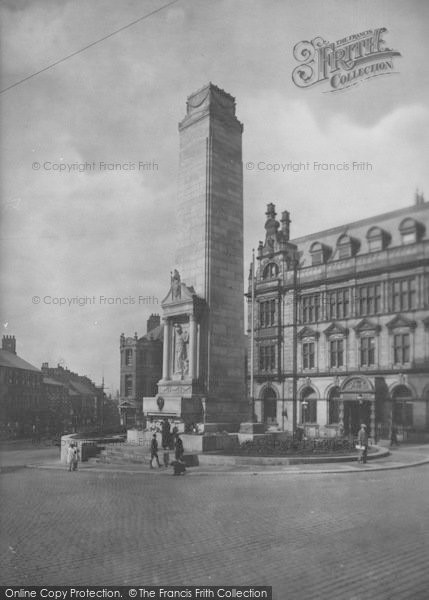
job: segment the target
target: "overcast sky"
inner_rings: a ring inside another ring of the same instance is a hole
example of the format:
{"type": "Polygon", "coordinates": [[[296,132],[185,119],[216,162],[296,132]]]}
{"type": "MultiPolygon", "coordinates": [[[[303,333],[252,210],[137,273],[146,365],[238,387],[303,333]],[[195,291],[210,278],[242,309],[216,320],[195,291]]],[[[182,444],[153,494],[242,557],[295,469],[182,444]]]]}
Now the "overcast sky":
{"type": "MultiPolygon", "coordinates": [[[[155,302],[144,305],[101,305],[98,297],[152,297],[160,302],[168,291],[170,269],[174,266],[178,155],[178,122],[184,117],[187,95],[211,81],[237,98],[237,116],[244,125],[243,162],[370,162],[374,169],[362,172],[274,172],[244,169],[244,226],[246,275],[252,249],[264,235],[264,212],[268,201],[291,212],[293,237],[413,204],[416,186],[429,194],[427,161],[428,117],[428,5],[425,1],[329,0],[324,1],[258,0],[180,0],[176,4],[1,94],[2,240],[2,333],[16,335],[18,354],[39,368],[42,362],[61,363],[100,384],[103,372],[110,393],[119,387],[119,335],[145,334],[147,317],[161,309],[155,302]],[[385,43],[403,56],[394,60],[396,74],[374,78],[343,92],[328,93],[328,84],[300,90],[290,77],[297,63],[292,54],[295,43],[321,36],[330,42],[377,27],[386,27],[385,43]],[[156,162],[157,171],[100,171],[99,162],[114,163],[156,162]],[[45,164],[95,163],[96,170],[66,173],[45,169],[45,164]],[[63,306],[48,304],[50,297],[97,297],[96,304],[63,306]],[[40,304],[32,304],[33,295],[41,298],[40,304]]],[[[165,4],[162,0],[31,0],[6,0],[1,3],[3,53],[1,89],[5,88],[165,4]]]]}

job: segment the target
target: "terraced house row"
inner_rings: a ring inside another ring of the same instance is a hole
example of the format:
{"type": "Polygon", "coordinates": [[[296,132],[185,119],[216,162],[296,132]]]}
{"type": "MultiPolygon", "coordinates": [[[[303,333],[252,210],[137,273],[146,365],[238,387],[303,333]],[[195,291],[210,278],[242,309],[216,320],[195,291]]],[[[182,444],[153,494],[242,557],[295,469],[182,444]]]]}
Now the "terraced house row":
{"type": "Polygon", "coordinates": [[[366,422],[373,437],[387,437],[392,424],[405,436],[424,439],[429,431],[429,204],[416,192],[415,204],[409,207],[290,240],[290,215],[285,210],[278,222],[274,204],[268,204],[265,241],[259,243],[254,278],[249,277],[249,334],[253,326],[253,354],[253,389],[249,389],[257,419],[282,429],[292,429],[293,398],[296,397],[297,421],[303,425],[309,435],[335,435],[339,432],[356,433],[361,422],[366,422]]]}
{"type": "Polygon", "coordinates": [[[79,375],[60,365],[50,368],[48,363],[43,363],[41,370],[17,355],[16,336],[4,334],[0,351],[0,440],[10,438],[51,436],[65,432],[80,431],[91,431],[101,428],[117,427],[119,423],[118,407],[107,399],[102,386],[98,386],[87,377],[79,375]]]}

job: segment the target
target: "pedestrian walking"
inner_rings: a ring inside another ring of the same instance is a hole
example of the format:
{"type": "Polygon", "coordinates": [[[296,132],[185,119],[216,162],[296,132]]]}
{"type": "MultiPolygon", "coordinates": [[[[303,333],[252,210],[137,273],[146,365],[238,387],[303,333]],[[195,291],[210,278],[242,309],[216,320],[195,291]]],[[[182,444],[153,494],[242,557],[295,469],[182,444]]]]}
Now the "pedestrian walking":
{"type": "Polygon", "coordinates": [[[70,443],[67,449],[67,464],[69,472],[71,472],[72,468],[72,464],[73,460],[74,452],[73,444],[71,443],[70,443]]]}
{"type": "Polygon", "coordinates": [[[397,435],[397,431],[395,426],[392,422],[390,438],[390,447],[397,446],[399,446],[397,435]]]}
{"type": "Polygon", "coordinates": [[[175,448],[175,457],[176,461],[178,461],[183,462],[184,450],[182,439],[181,439],[179,434],[177,433],[176,437],[175,448]]]}
{"type": "Polygon", "coordinates": [[[169,448],[170,442],[170,424],[167,418],[165,418],[162,423],[162,447],[165,451],[169,448]]]}
{"type": "Polygon", "coordinates": [[[151,450],[150,467],[152,470],[153,466],[153,460],[155,457],[158,466],[160,469],[160,464],[158,456],[158,444],[156,436],[154,433],[152,438],[151,445],[151,450]]]}
{"type": "Polygon", "coordinates": [[[368,442],[368,435],[366,429],[366,425],[361,423],[361,427],[358,434],[359,455],[358,462],[364,464],[365,464],[367,460],[368,442]]]}
{"type": "Polygon", "coordinates": [[[178,433],[178,427],[175,425],[174,425],[170,435],[170,441],[169,446],[171,450],[174,450],[175,446],[176,437],[178,433]]]}
{"type": "Polygon", "coordinates": [[[78,470],[78,449],[75,443],[71,442],[69,446],[67,452],[67,460],[68,468],[69,472],[78,470]]]}

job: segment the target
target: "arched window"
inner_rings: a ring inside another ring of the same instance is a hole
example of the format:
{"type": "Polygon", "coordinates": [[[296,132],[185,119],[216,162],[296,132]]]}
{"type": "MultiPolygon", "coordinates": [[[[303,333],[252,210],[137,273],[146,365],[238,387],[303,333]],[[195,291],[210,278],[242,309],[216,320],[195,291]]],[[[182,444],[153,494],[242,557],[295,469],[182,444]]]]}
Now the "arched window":
{"type": "Polygon", "coordinates": [[[352,246],[350,237],[347,235],[343,235],[338,239],[337,243],[338,253],[339,258],[342,259],[348,258],[352,256],[352,246]]]}
{"type": "Polygon", "coordinates": [[[399,228],[402,240],[402,244],[405,245],[416,243],[419,239],[421,232],[421,226],[415,219],[408,217],[410,218],[406,218],[400,223],[399,228]]]}
{"type": "Polygon", "coordinates": [[[268,264],[267,264],[263,271],[263,279],[271,279],[277,277],[279,272],[279,268],[277,264],[272,262],[268,264]]]}
{"type": "Polygon", "coordinates": [[[340,419],[340,389],[337,387],[335,387],[330,390],[328,398],[328,420],[329,424],[335,424],[339,423],[340,419]]]}
{"type": "Polygon", "coordinates": [[[312,266],[316,266],[325,263],[331,253],[331,249],[323,244],[316,241],[310,247],[309,252],[311,256],[312,262],[312,266]]]}
{"type": "Polygon", "coordinates": [[[306,387],[303,391],[301,395],[301,420],[302,424],[317,423],[317,397],[316,393],[312,387],[306,387]]]}
{"type": "Polygon", "coordinates": [[[380,251],[384,249],[386,245],[386,241],[387,237],[386,232],[379,227],[375,226],[369,229],[366,236],[368,243],[368,248],[369,252],[373,252],[380,251]]]}

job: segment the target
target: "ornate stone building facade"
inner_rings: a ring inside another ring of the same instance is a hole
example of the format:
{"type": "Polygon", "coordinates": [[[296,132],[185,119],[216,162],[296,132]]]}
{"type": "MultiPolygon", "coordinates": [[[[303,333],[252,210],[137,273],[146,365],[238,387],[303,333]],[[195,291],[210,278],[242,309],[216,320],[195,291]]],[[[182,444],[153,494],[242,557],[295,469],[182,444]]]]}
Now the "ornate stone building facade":
{"type": "Polygon", "coordinates": [[[119,408],[121,419],[121,424],[126,427],[141,423],[143,419],[142,408],[142,401],[144,396],[157,394],[157,384],[162,374],[162,340],[163,332],[159,315],[152,314],[147,322],[147,334],[139,338],[136,332],[133,337],[127,337],[122,333],[120,337],[120,401],[119,408]]]}
{"type": "MultiPolygon", "coordinates": [[[[292,430],[295,423],[304,426],[309,435],[335,435],[339,431],[355,434],[361,421],[367,424],[373,437],[386,437],[393,422],[399,432],[422,437],[429,431],[429,204],[417,193],[415,205],[289,241],[289,213],[283,211],[281,221],[277,221],[274,204],[268,204],[265,241],[259,244],[254,286],[253,325],[254,336],[253,387],[254,409],[257,419],[285,430],[292,430]]],[[[249,332],[252,324],[251,308],[252,281],[249,277],[249,332]]]]}

